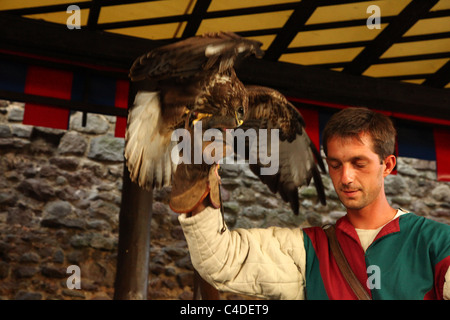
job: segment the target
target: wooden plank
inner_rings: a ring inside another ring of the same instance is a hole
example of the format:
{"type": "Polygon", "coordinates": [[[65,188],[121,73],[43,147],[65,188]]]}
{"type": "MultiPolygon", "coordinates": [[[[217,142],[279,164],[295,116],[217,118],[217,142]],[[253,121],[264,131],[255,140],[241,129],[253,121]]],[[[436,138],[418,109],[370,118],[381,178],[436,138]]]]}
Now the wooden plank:
{"type": "Polygon", "coordinates": [[[152,191],[146,191],[130,180],[127,167],[124,165],[123,183],[121,207],[119,215],[119,238],[114,298],[116,300],[147,300],[148,294],[148,277],[150,253],[150,229],[152,213],[152,191]]]}

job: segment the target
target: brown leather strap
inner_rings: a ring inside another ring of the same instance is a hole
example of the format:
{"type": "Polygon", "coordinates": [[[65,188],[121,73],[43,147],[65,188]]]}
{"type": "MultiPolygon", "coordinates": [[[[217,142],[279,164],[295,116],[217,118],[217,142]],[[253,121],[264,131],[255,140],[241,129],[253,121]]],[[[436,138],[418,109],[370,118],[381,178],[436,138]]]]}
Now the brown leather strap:
{"type": "Polygon", "coordinates": [[[370,296],[364,288],[356,277],[348,263],[343,253],[336,236],[335,229],[335,225],[327,225],[323,227],[323,228],[328,238],[330,248],[337,263],[339,268],[347,282],[359,300],[371,300],[370,296]]]}

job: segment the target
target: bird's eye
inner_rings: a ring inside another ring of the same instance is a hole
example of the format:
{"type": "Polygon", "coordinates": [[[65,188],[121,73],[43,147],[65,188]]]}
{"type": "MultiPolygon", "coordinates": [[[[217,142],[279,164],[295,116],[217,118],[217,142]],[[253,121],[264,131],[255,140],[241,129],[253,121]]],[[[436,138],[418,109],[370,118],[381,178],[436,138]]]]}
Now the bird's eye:
{"type": "Polygon", "coordinates": [[[244,108],[243,107],[239,107],[237,111],[239,115],[243,115],[244,113],[244,108]]]}

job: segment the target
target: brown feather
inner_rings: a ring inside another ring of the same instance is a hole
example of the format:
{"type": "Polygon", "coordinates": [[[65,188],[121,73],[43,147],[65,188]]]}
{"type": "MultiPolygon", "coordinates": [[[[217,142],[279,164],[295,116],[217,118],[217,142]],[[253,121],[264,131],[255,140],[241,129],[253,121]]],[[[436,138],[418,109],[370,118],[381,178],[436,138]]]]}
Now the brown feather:
{"type": "Polygon", "coordinates": [[[298,188],[309,184],[312,178],[314,180],[319,198],[322,204],[326,204],[324,188],[318,167],[325,173],[325,168],[322,158],[320,154],[308,136],[305,130],[305,122],[300,112],[280,93],[274,89],[258,86],[246,86],[249,98],[249,108],[246,120],[242,126],[243,129],[253,128],[256,129],[264,128],[280,130],[279,161],[279,171],[274,175],[270,176],[261,174],[262,165],[258,163],[250,166],[251,170],[256,174],[263,183],[267,185],[272,192],[278,192],[284,201],[289,202],[294,213],[298,214],[299,209],[298,188]]]}
{"type": "Polygon", "coordinates": [[[295,107],[278,91],[268,88],[256,86],[245,87],[238,78],[233,68],[236,64],[249,55],[262,56],[261,43],[242,38],[232,33],[213,33],[186,39],[166,46],[157,48],[138,58],[130,69],[130,79],[140,84],[143,89],[137,96],[136,103],[130,111],[126,141],[125,154],[131,178],[141,186],[148,189],[171,184],[171,177],[175,167],[168,156],[173,145],[170,140],[171,132],[177,128],[191,125],[197,113],[205,113],[211,115],[201,120],[205,128],[235,128],[238,124],[237,111],[244,121],[243,128],[255,128],[280,129],[280,168],[276,174],[269,176],[261,175],[262,163],[251,164],[250,168],[272,192],[278,192],[284,201],[289,202],[293,211],[298,214],[299,207],[298,188],[307,184],[314,179],[320,200],[325,203],[323,186],[317,164],[324,171],[322,159],[306,133],[304,119],[295,107]],[[144,100],[147,96],[151,101],[144,100]]]}
{"type": "Polygon", "coordinates": [[[237,126],[236,109],[242,106],[246,108],[248,103],[245,89],[233,70],[234,64],[250,55],[262,56],[261,42],[245,39],[233,33],[219,32],[190,38],[168,45],[156,48],[136,59],[130,70],[130,79],[140,87],[135,104],[129,111],[128,130],[126,138],[125,153],[131,179],[147,189],[169,185],[173,166],[162,161],[171,162],[167,157],[173,145],[170,132],[178,128],[191,125],[198,111],[213,115],[204,121],[206,127],[233,127],[237,126]],[[145,101],[144,97],[150,97],[152,102],[145,101]]]}

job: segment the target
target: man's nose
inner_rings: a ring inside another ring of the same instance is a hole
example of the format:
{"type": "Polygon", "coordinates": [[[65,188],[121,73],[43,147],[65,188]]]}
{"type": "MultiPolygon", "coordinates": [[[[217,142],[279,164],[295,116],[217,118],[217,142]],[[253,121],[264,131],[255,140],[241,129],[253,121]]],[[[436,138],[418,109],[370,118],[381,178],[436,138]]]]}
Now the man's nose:
{"type": "Polygon", "coordinates": [[[354,180],[354,171],[352,167],[350,165],[344,164],[342,167],[341,178],[341,182],[346,185],[347,185],[353,182],[354,180]]]}

